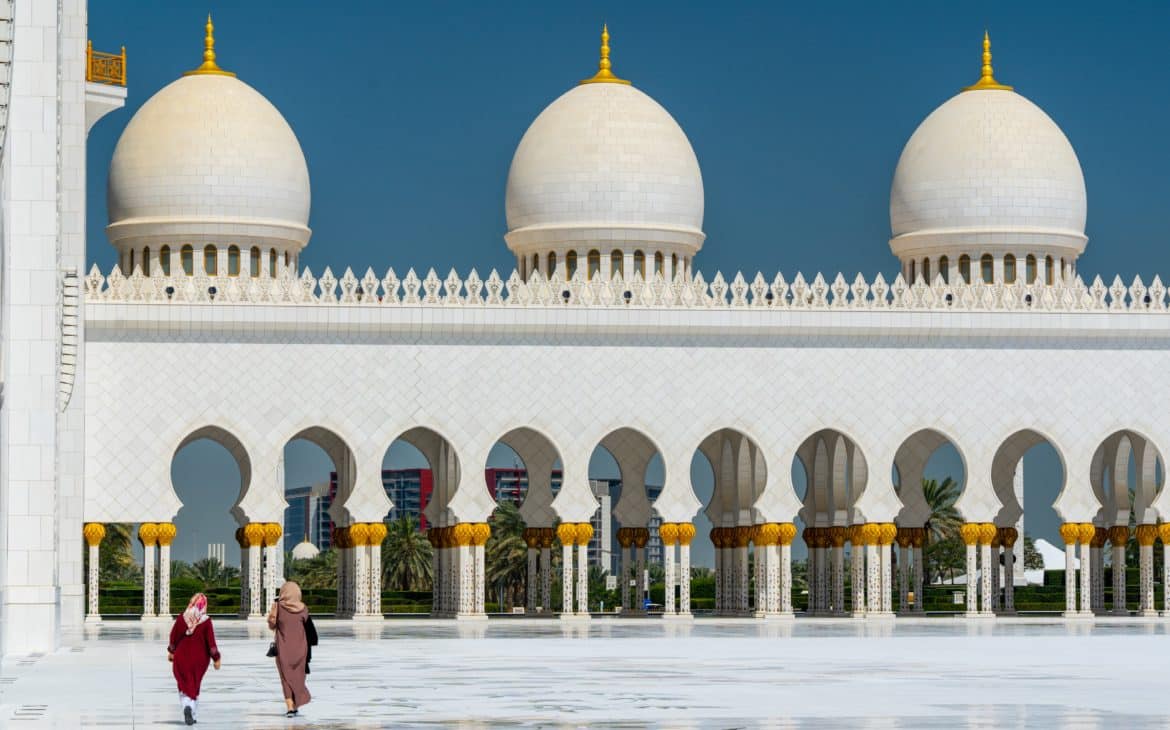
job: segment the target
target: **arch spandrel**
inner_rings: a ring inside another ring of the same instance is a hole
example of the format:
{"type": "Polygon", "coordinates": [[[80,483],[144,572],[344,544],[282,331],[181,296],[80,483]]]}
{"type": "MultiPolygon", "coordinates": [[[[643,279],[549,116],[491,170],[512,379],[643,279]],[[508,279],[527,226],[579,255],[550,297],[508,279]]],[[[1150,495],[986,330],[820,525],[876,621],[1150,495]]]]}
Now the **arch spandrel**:
{"type": "Polygon", "coordinates": [[[500,437],[498,441],[514,451],[524,465],[527,476],[527,488],[524,499],[519,508],[520,516],[528,527],[552,527],[558,517],[553,509],[552,473],[556,463],[561,460],[559,448],[552,439],[543,433],[527,426],[519,426],[509,430],[500,437]]]}

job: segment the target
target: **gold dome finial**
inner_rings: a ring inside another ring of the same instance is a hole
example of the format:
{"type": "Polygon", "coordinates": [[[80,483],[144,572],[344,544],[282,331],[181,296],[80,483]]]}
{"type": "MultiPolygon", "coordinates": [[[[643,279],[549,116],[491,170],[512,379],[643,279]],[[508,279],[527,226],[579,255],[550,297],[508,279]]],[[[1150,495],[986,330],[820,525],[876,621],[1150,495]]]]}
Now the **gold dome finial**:
{"type": "Polygon", "coordinates": [[[198,68],[183,73],[184,76],[191,75],[221,75],[233,77],[237,74],[221,69],[216,63],[216,54],[214,48],[215,43],[214,34],[214,26],[209,12],[205,28],[203,62],[198,68]]]}
{"type": "Polygon", "coordinates": [[[609,58],[610,49],[608,44],[609,38],[607,24],[604,24],[601,39],[599,70],[593,77],[581,81],[580,84],[603,83],[614,83],[630,85],[630,81],[621,79],[615,76],[611,70],[611,62],[609,58]]]}
{"type": "Polygon", "coordinates": [[[980,90],[1005,90],[1012,91],[1013,87],[1001,84],[996,81],[993,74],[991,44],[988,32],[984,32],[981,77],[977,83],[964,88],[963,91],[980,90]]]}

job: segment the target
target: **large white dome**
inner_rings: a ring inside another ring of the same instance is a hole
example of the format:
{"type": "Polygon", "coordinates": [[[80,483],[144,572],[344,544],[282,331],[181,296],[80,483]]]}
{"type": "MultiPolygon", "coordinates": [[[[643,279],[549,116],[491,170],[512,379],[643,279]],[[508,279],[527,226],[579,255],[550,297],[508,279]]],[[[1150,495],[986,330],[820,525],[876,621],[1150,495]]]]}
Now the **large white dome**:
{"type": "Polygon", "coordinates": [[[890,212],[893,252],[900,256],[945,249],[1009,248],[1015,246],[1064,248],[1077,255],[1085,246],[1086,194],[1082,172],[1075,151],[1058,126],[1034,103],[1007,88],[968,90],[957,94],[929,115],[912,135],[899,160],[891,189],[890,212]]]}
{"type": "Polygon", "coordinates": [[[643,241],[683,247],[692,253],[701,246],[704,203],[702,177],[696,156],[683,130],[663,107],[641,91],[623,82],[602,82],[577,85],[550,104],[534,121],[521,140],[511,164],[506,191],[507,243],[516,252],[567,242],[606,241],[643,241]]]}
{"type": "Polygon", "coordinates": [[[108,188],[109,238],[114,245],[130,247],[149,242],[272,244],[286,250],[299,251],[309,239],[310,183],[305,157],[293,131],[278,110],[258,92],[235,77],[221,72],[188,74],[165,87],[146,102],[132,118],[117,144],[110,167],[108,188]]]}

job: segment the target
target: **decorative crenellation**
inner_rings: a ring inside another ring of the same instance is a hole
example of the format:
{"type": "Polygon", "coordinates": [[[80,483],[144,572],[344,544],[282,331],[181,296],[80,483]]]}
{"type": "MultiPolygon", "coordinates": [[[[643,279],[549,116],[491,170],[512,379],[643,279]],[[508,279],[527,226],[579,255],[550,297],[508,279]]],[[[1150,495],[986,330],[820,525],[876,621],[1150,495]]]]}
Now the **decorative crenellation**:
{"type": "Polygon", "coordinates": [[[850,282],[840,273],[830,282],[820,273],[809,282],[799,272],[790,283],[779,273],[769,282],[758,272],[750,281],[740,272],[729,282],[719,272],[708,282],[700,272],[690,276],[681,272],[669,281],[658,274],[644,279],[639,272],[626,280],[619,273],[610,278],[597,273],[588,281],[581,272],[565,281],[557,273],[547,279],[537,270],[525,282],[515,270],[505,281],[494,269],[485,281],[474,269],[463,279],[453,270],[442,280],[432,268],[421,280],[412,268],[401,280],[392,268],[380,279],[370,268],[360,280],[348,267],[339,280],[328,267],[319,279],[306,267],[299,277],[285,269],[276,276],[165,276],[156,270],[147,277],[137,265],[128,277],[116,265],[107,277],[94,265],[85,281],[86,300],[91,303],[322,305],[423,307],[531,307],[720,309],[729,308],[796,310],[1017,311],[1053,312],[1106,311],[1170,312],[1167,289],[1158,275],[1147,286],[1139,275],[1127,286],[1118,275],[1108,286],[1099,275],[1088,285],[1079,277],[1051,285],[995,282],[949,283],[939,273],[929,285],[920,275],[912,284],[900,274],[889,284],[881,273],[868,280],[859,274],[850,282]]]}

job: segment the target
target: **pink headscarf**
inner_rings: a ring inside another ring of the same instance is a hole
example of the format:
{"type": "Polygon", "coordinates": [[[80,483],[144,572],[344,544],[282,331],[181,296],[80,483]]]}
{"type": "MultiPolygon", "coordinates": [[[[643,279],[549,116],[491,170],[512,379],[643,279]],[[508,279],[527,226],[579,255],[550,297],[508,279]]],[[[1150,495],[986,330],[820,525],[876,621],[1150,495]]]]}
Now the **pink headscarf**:
{"type": "Polygon", "coordinates": [[[182,615],[187,625],[186,634],[191,635],[196,627],[203,621],[208,618],[206,610],[207,606],[207,597],[202,593],[196,593],[191,598],[186,609],[182,615]]]}

